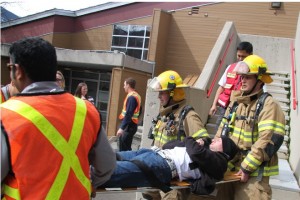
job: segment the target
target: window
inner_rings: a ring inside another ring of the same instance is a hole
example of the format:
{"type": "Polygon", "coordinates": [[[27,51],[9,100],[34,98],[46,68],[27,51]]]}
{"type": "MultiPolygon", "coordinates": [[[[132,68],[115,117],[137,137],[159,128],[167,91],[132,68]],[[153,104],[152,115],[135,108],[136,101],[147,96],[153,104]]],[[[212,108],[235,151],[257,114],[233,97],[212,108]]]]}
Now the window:
{"type": "Polygon", "coordinates": [[[149,42],[150,34],[150,27],[148,26],[134,25],[114,25],[114,28],[112,38],[112,43],[111,50],[117,50],[121,52],[123,52],[127,55],[143,60],[147,60],[149,42]]]}

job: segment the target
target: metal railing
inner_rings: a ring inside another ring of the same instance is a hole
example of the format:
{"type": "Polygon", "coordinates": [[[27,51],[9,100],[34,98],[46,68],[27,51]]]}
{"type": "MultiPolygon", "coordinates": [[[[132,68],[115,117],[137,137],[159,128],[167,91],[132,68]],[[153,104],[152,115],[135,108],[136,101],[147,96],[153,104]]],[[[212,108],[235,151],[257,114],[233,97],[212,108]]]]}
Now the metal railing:
{"type": "Polygon", "coordinates": [[[209,98],[213,90],[215,84],[217,80],[217,78],[220,72],[222,66],[227,55],[228,51],[229,48],[232,42],[232,39],[234,35],[234,33],[232,33],[229,39],[229,41],[227,45],[226,46],[225,52],[224,52],[222,57],[218,66],[217,71],[209,88],[207,91],[207,98],[209,98]]]}

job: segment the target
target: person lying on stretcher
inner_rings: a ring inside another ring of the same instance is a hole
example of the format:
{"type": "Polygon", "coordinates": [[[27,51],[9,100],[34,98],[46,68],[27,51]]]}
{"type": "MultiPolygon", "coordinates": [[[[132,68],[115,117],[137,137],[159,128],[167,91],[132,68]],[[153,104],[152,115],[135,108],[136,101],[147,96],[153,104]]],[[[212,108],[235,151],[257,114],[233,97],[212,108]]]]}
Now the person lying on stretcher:
{"type": "MultiPolygon", "coordinates": [[[[179,141],[173,141],[166,144],[160,149],[154,146],[150,149],[145,149],[143,148],[137,151],[123,151],[117,153],[117,165],[111,178],[104,185],[97,185],[97,183],[93,182],[94,188],[114,188],[119,187],[123,188],[138,187],[156,187],[167,193],[170,189],[170,183],[172,179],[179,178],[180,181],[187,180],[191,181],[191,191],[196,194],[211,194],[215,188],[215,182],[222,180],[225,172],[227,171],[227,162],[234,157],[238,150],[236,146],[232,140],[225,136],[220,137],[222,138],[216,138],[211,141],[210,139],[200,139],[196,140],[191,137],[187,137],[183,142],[179,141]]],[[[94,174],[92,170],[92,180],[94,174]]]]}

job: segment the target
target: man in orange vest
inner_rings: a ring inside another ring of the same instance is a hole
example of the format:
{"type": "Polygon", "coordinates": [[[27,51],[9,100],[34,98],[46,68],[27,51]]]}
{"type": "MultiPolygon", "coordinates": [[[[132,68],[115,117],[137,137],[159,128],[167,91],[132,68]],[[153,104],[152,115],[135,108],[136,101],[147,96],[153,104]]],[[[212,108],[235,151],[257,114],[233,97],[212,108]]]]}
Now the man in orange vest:
{"type": "MultiPolygon", "coordinates": [[[[237,63],[233,63],[227,67],[224,73],[219,81],[219,88],[218,88],[211,108],[209,114],[212,115],[218,113],[218,117],[216,121],[216,132],[222,120],[222,118],[230,101],[230,96],[232,91],[235,90],[239,90],[240,88],[240,84],[239,75],[237,75],[234,71],[235,67],[237,63]]],[[[237,47],[237,62],[244,60],[248,55],[252,55],[253,53],[253,47],[251,43],[249,42],[241,42],[237,47]]]]}
{"type": "Polygon", "coordinates": [[[15,199],[29,200],[34,199],[80,199],[89,200],[92,192],[92,185],[106,182],[113,172],[116,162],[116,156],[107,139],[105,132],[101,126],[100,114],[91,103],[75,97],[58,86],[56,82],[57,61],[55,48],[48,42],[40,38],[26,38],[12,44],[9,51],[10,59],[8,66],[10,70],[10,77],[20,93],[0,105],[1,111],[1,172],[2,194],[6,200],[15,199]]]}
{"type": "Polygon", "coordinates": [[[127,94],[126,98],[124,100],[122,111],[120,115],[119,114],[119,119],[123,121],[122,122],[117,132],[117,136],[119,137],[119,151],[123,151],[132,150],[131,145],[132,145],[133,137],[137,130],[138,118],[140,114],[141,110],[141,98],[140,96],[135,90],[136,81],[132,78],[130,77],[124,81],[124,89],[127,94]]]}

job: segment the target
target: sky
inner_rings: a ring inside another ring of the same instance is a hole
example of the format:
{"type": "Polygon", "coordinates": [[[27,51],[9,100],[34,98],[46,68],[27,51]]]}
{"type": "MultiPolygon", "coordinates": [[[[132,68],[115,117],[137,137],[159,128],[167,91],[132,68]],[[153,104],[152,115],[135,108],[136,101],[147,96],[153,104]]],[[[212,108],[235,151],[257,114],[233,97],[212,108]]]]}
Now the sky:
{"type": "Polygon", "coordinates": [[[0,2],[1,6],[19,16],[20,17],[22,17],[40,12],[41,12],[55,8],[60,9],[75,11],[80,9],[101,4],[108,2],[112,2],[114,1],[93,0],[0,0],[0,2]]]}

